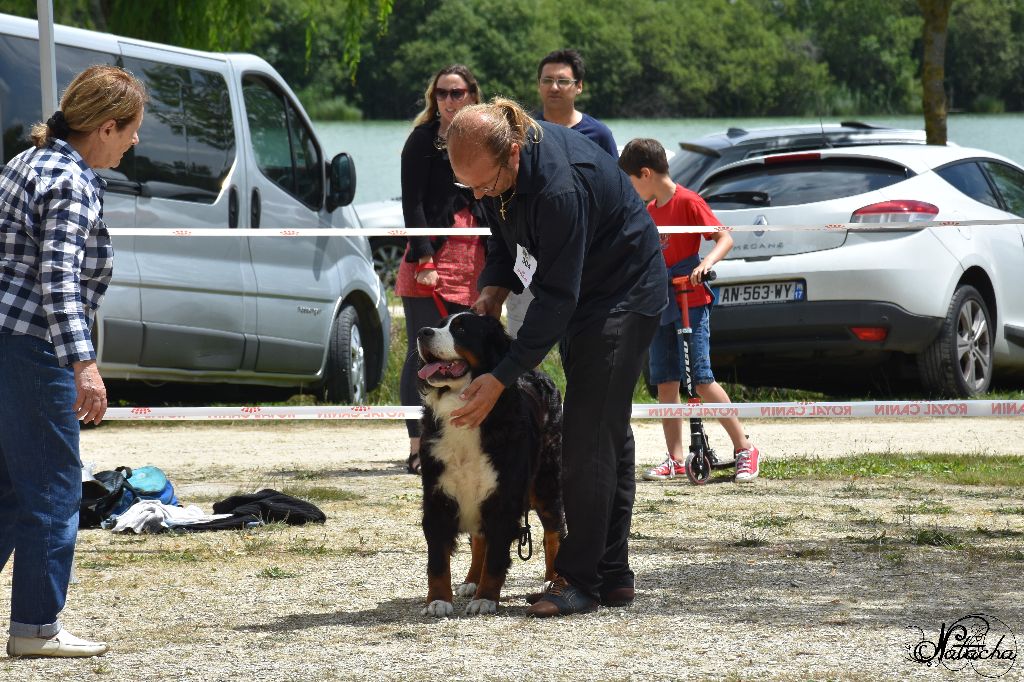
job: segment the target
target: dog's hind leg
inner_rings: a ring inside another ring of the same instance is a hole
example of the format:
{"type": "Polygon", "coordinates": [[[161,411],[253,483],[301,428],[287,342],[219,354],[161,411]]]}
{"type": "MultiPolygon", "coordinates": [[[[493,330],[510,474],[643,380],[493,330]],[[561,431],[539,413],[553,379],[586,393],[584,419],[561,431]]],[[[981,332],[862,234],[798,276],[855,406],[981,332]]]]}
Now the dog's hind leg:
{"type": "Polygon", "coordinates": [[[549,582],[555,578],[554,564],[559,548],[563,530],[562,514],[560,505],[545,504],[535,496],[531,500],[531,504],[540,520],[544,530],[543,539],[545,563],[545,581],[549,582]],[[550,506],[554,506],[558,509],[554,512],[550,506]]]}
{"type": "Polygon", "coordinates": [[[470,597],[474,596],[482,577],[486,547],[486,541],[482,535],[471,534],[471,565],[463,584],[456,587],[456,592],[459,596],[470,597]]]}

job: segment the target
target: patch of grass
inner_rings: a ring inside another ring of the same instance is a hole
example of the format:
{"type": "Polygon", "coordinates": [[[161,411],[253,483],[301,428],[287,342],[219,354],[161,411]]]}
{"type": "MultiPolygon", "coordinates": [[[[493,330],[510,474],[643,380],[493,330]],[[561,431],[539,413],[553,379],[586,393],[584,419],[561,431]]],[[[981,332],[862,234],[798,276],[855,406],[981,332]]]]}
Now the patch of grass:
{"type": "Polygon", "coordinates": [[[163,550],[155,553],[155,557],[162,561],[174,563],[198,563],[202,562],[210,557],[201,551],[183,550],[163,550]]]}
{"type": "Polygon", "coordinates": [[[964,549],[966,545],[961,538],[954,534],[949,532],[943,531],[937,528],[927,528],[914,531],[909,535],[909,540],[912,544],[922,546],[930,546],[949,549],[964,549]]]}
{"type": "Polygon", "coordinates": [[[767,540],[759,536],[743,534],[739,539],[729,543],[730,546],[747,548],[767,546],[769,544],[767,540]]]}
{"type": "Polygon", "coordinates": [[[318,544],[311,539],[304,537],[296,537],[292,541],[286,548],[287,552],[303,556],[324,556],[330,554],[331,550],[327,546],[327,539],[325,535],[318,544]]]}
{"type": "Polygon", "coordinates": [[[975,529],[975,533],[983,537],[992,538],[1017,538],[1024,537],[1024,532],[1010,529],[991,529],[979,526],[975,529]]]}
{"type": "Polygon", "coordinates": [[[1016,515],[1024,515],[1024,505],[1019,507],[999,507],[995,509],[995,513],[1001,514],[1016,515]]]}
{"type": "Polygon", "coordinates": [[[361,495],[344,489],[324,486],[287,486],[281,491],[294,497],[311,501],[324,502],[338,502],[359,500],[365,497],[361,495]]]}
{"type": "Polygon", "coordinates": [[[822,560],[827,559],[830,555],[828,549],[814,546],[816,547],[812,547],[802,548],[794,551],[792,556],[799,559],[816,560],[822,560]]]}
{"type": "Polygon", "coordinates": [[[880,557],[883,564],[893,568],[902,567],[906,562],[906,553],[896,549],[895,551],[883,552],[880,557]]]}
{"type": "Polygon", "coordinates": [[[976,486],[1002,486],[1019,487],[1024,485],[1024,456],[1012,455],[990,456],[976,456],[941,453],[915,453],[901,454],[888,452],[864,454],[830,459],[805,458],[786,460],[766,460],[761,474],[766,478],[777,480],[833,480],[887,478],[925,479],[950,484],[976,486]]]}
{"type": "Polygon", "coordinates": [[[880,547],[886,545],[892,544],[896,541],[887,535],[887,531],[884,530],[875,535],[867,537],[861,536],[846,536],[845,539],[856,544],[876,545],[880,547]]]}
{"type": "Polygon", "coordinates": [[[257,574],[257,577],[269,579],[280,579],[296,577],[297,574],[289,572],[277,566],[272,566],[261,569],[257,574]]]}
{"type": "Polygon", "coordinates": [[[747,527],[768,529],[769,528],[774,528],[778,529],[788,527],[798,517],[790,517],[777,515],[773,512],[768,513],[755,516],[744,522],[743,525],[747,527]]]}
{"type": "Polygon", "coordinates": [[[898,506],[893,510],[897,513],[910,515],[914,514],[937,515],[944,515],[952,512],[952,508],[945,504],[931,500],[926,500],[916,505],[904,505],[898,506]]]}
{"type": "Polygon", "coordinates": [[[884,525],[884,521],[881,517],[875,516],[865,516],[860,518],[850,519],[848,523],[858,526],[869,526],[876,527],[880,525],[884,525]]]}
{"type": "Polygon", "coordinates": [[[1008,550],[999,554],[999,558],[1007,559],[1007,560],[1024,562],[1024,549],[1018,548],[1013,548],[1015,549],[1008,550]]]}

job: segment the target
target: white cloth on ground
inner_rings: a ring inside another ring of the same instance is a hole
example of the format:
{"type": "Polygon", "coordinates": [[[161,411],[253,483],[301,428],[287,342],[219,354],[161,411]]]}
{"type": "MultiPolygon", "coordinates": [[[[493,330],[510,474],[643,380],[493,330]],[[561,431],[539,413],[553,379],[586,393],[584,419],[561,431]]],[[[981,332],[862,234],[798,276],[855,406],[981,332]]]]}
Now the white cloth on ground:
{"type": "Polygon", "coordinates": [[[139,500],[123,513],[115,518],[116,522],[112,528],[112,532],[119,533],[132,531],[138,534],[146,532],[160,532],[172,528],[229,517],[232,514],[206,514],[200,507],[193,505],[182,507],[168,505],[156,500],[139,500]]]}

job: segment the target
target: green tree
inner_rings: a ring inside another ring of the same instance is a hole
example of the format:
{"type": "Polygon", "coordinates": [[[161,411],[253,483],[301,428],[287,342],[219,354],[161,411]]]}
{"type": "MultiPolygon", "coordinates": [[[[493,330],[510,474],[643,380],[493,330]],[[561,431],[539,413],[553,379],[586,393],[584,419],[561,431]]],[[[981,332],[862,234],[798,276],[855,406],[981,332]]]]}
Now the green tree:
{"type": "Polygon", "coordinates": [[[1018,37],[1024,33],[1024,3],[1020,0],[960,0],[953,5],[949,21],[946,67],[946,79],[951,108],[962,108],[978,111],[999,111],[1006,108],[1017,110],[1024,108],[1024,81],[1020,76],[1024,71],[1024,50],[1018,37]]]}

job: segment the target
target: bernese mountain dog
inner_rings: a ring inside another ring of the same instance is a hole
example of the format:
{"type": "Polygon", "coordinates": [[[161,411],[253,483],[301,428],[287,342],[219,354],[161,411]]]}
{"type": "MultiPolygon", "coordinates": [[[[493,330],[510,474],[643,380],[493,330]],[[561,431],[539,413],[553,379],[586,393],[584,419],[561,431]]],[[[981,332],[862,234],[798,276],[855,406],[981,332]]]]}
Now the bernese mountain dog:
{"type": "Polygon", "coordinates": [[[422,614],[443,618],[454,614],[451,563],[459,533],[470,533],[471,565],[466,578],[456,589],[458,595],[472,598],[465,610],[465,615],[495,614],[510,562],[510,547],[520,536],[521,522],[529,509],[535,510],[542,524],[546,566],[545,581],[554,579],[553,562],[565,527],[560,484],[562,407],[560,393],[548,375],[538,370],[528,371],[504,391],[483,423],[477,428],[453,427],[450,413],[465,403],[458,395],[475,377],[492,371],[506,353],[512,340],[498,319],[464,312],[444,317],[437,326],[420,328],[416,342],[422,365],[418,373],[423,409],[420,451],[423,492],[422,528],[427,542],[428,592],[422,614]]]}

